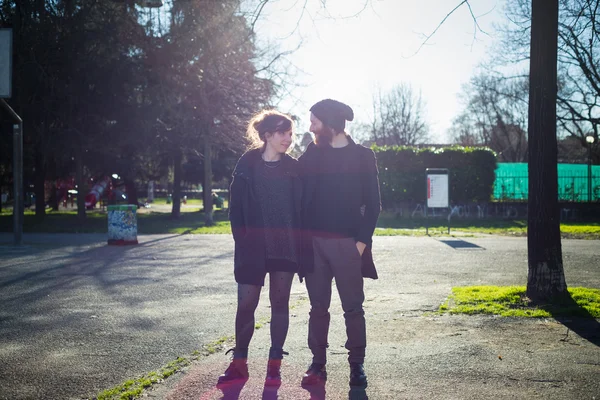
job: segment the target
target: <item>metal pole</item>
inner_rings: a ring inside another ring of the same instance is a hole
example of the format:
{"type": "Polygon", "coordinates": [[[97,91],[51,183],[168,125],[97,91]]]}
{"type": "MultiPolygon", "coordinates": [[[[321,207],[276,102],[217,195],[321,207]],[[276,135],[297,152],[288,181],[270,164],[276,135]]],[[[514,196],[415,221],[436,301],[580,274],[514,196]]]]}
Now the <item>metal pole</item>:
{"type": "Polygon", "coordinates": [[[13,125],[13,173],[14,193],[13,216],[14,242],[16,246],[22,245],[23,215],[23,158],[23,144],[22,123],[13,125]]]}
{"type": "Polygon", "coordinates": [[[13,217],[13,222],[14,244],[18,246],[22,245],[23,215],[23,121],[4,99],[0,99],[0,103],[17,123],[13,125],[13,186],[14,194],[13,217]]]}
{"type": "Polygon", "coordinates": [[[204,173],[203,196],[203,200],[205,219],[205,225],[210,226],[214,225],[213,214],[212,185],[213,174],[212,169],[212,146],[209,135],[205,133],[204,146],[204,173]]]}
{"type": "Polygon", "coordinates": [[[592,202],[592,165],[591,160],[592,162],[591,155],[591,145],[592,144],[588,143],[588,202],[592,202]]]}

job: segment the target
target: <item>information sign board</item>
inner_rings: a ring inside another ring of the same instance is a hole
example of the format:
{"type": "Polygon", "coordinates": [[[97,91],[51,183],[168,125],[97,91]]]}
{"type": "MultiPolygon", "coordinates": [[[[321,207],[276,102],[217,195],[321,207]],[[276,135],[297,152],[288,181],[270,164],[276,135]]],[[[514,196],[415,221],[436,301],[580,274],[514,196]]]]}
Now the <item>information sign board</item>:
{"type": "Polygon", "coordinates": [[[427,207],[432,208],[447,208],[449,205],[449,183],[447,170],[435,169],[427,169],[427,207]]]}

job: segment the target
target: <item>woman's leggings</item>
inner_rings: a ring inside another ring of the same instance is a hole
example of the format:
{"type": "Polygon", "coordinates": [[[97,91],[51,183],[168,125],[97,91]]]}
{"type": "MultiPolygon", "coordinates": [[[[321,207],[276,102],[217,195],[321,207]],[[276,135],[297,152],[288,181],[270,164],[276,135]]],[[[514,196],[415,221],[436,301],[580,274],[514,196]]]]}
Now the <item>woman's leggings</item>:
{"type": "MultiPolygon", "coordinates": [[[[275,349],[282,349],[287,335],[289,324],[289,299],[294,273],[276,271],[269,273],[270,279],[270,290],[269,294],[271,306],[271,321],[270,325],[271,341],[271,347],[275,349]]],[[[235,326],[236,336],[236,346],[234,358],[246,358],[250,341],[255,329],[255,311],[258,304],[262,286],[246,284],[238,284],[238,301],[235,326]]]]}

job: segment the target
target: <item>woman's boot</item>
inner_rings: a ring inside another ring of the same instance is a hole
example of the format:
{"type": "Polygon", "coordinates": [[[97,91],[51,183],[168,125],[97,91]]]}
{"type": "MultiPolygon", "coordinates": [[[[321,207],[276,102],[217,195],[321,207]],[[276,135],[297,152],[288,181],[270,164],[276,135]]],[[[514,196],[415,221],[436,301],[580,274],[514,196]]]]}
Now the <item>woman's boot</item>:
{"type": "Polygon", "coordinates": [[[289,355],[283,349],[271,348],[269,354],[269,358],[267,368],[267,372],[265,382],[265,386],[281,386],[281,372],[280,372],[283,355],[289,355]]]}
{"type": "Polygon", "coordinates": [[[227,351],[226,354],[233,351],[233,358],[230,364],[226,370],[218,379],[217,385],[224,385],[231,384],[242,383],[247,381],[249,376],[247,362],[248,349],[238,349],[240,350],[234,348],[227,351]]]}

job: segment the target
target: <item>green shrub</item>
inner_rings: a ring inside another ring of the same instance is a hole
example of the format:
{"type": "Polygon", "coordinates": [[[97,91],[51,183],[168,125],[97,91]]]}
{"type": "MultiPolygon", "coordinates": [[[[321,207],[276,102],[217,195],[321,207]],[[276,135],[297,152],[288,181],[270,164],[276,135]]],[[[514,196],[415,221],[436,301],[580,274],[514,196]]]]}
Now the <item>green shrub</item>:
{"type": "Polygon", "coordinates": [[[426,168],[445,168],[449,170],[450,199],[452,203],[464,203],[490,201],[492,196],[496,165],[496,154],[488,148],[458,146],[442,148],[431,148],[419,149],[414,147],[400,146],[386,146],[382,147],[374,146],[378,165],[383,209],[390,209],[404,203],[423,203],[426,198],[426,168]]]}

